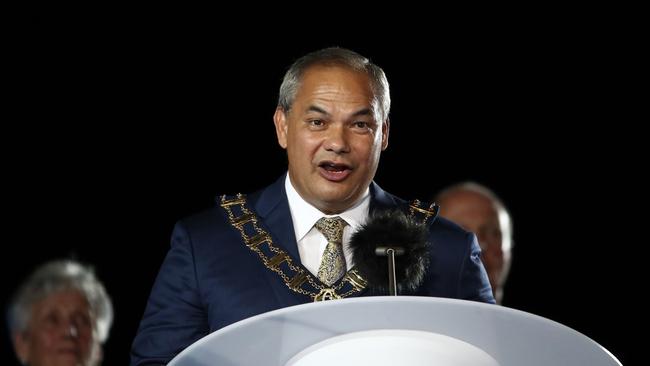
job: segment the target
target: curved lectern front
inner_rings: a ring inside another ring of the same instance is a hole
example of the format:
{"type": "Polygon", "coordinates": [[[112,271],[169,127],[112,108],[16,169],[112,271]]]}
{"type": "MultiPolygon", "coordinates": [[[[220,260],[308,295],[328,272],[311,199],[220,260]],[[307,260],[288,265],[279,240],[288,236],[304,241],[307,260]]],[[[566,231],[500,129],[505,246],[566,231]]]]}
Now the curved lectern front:
{"type": "Polygon", "coordinates": [[[246,319],[216,331],[191,345],[170,362],[169,366],[224,366],[247,365],[284,366],[404,365],[473,366],[558,366],[565,365],[616,366],[621,364],[608,351],[589,338],[574,330],[551,320],[524,312],[499,306],[468,301],[438,298],[397,296],[399,297],[365,297],[306,304],[277,310],[246,319]]]}

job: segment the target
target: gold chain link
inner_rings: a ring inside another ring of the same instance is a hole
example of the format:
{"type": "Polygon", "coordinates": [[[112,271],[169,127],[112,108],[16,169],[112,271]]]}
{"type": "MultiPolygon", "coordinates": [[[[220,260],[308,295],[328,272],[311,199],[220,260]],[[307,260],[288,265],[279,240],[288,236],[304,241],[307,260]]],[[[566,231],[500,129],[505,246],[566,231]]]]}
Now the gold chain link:
{"type": "Polygon", "coordinates": [[[225,194],[221,198],[221,206],[226,211],[230,224],[239,231],[246,246],[258,255],[266,267],[280,276],[288,287],[295,292],[311,297],[314,301],[318,301],[337,298],[345,298],[366,288],[367,283],[355,269],[350,269],[336,287],[326,287],[320,284],[305,269],[295,265],[291,257],[283,250],[275,246],[271,237],[264,229],[259,226],[257,216],[246,207],[246,196],[238,193],[234,199],[226,199],[225,194]],[[251,223],[257,235],[249,237],[243,228],[246,223],[251,223]],[[270,259],[259,247],[266,242],[266,247],[276,255],[270,259]],[[283,261],[295,274],[293,278],[286,274],[280,265],[283,261]],[[318,294],[301,287],[305,280],[314,288],[319,290],[318,294]],[[239,206],[242,213],[240,217],[235,217],[231,206],[239,206]],[[343,294],[337,294],[348,282],[353,288],[343,294]]]}

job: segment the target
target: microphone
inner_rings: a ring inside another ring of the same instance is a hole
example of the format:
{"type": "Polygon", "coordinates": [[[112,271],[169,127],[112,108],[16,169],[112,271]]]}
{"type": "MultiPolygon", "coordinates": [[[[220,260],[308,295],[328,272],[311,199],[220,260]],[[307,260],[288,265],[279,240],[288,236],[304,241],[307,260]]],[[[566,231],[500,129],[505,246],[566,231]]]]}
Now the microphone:
{"type": "Polygon", "coordinates": [[[417,289],[423,280],[429,264],[429,254],[428,231],[425,223],[418,222],[400,210],[386,210],[372,212],[366,223],[359,228],[352,236],[349,244],[355,266],[360,275],[365,279],[371,292],[382,295],[393,294],[392,288],[396,288],[397,293],[407,290],[413,291],[417,289]],[[394,256],[395,264],[394,268],[389,268],[392,263],[390,256],[394,256]],[[389,255],[389,262],[384,258],[389,255]],[[394,273],[394,277],[390,276],[394,273]]]}

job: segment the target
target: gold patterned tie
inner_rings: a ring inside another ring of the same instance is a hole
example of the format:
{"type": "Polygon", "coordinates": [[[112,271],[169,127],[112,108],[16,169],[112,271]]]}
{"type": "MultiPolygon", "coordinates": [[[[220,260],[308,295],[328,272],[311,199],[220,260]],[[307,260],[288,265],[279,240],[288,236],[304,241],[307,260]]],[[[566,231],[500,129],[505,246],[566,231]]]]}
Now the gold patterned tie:
{"type": "Polygon", "coordinates": [[[329,241],[322,258],[318,273],[318,278],[324,283],[329,286],[333,284],[345,274],[347,270],[344,256],[342,246],[343,229],[347,224],[344,220],[338,217],[327,218],[323,217],[314,225],[325,237],[329,241]]]}

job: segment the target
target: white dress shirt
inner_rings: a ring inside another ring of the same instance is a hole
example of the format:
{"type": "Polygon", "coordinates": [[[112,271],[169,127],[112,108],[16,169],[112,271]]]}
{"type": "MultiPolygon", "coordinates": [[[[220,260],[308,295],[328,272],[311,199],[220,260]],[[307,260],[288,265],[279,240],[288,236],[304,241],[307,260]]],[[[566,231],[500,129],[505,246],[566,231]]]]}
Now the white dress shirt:
{"type": "Polygon", "coordinates": [[[322,217],[331,217],[338,216],[345,220],[348,225],[344,227],[343,238],[343,248],[347,269],[351,269],[354,264],[352,260],[352,253],[349,247],[349,242],[352,235],[359,227],[365,223],[368,215],[370,197],[368,188],[354,206],[342,213],[335,215],[327,215],[322,212],[304,200],[295,189],[290,180],[288,173],[285,182],[285,188],[287,195],[301,262],[303,266],[309,270],[312,274],[317,275],[323,255],[327,245],[327,241],[323,234],[314,227],[315,223],[322,217]]]}

